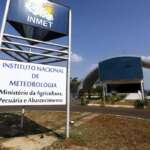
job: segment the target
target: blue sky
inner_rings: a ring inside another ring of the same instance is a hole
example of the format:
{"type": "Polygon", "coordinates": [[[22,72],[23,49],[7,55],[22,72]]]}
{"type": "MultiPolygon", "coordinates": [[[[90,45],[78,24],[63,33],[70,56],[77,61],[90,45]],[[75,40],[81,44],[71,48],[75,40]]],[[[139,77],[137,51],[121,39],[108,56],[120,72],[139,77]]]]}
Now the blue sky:
{"type": "MultiPolygon", "coordinates": [[[[82,79],[96,64],[102,60],[115,56],[126,55],[146,56],[150,56],[150,0],[83,0],[55,0],[61,3],[68,5],[72,8],[73,16],[73,26],[72,45],[73,53],[74,53],[73,57],[74,61],[72,64],[72,76],[78,77],[82,79]]],[[[150,70],[144,70],[145,88],[150,88],[150,70]]]]}
{"type": "MultiPolygon", "coordinates": [[[[89,70],[95,66],[99,61],[115,56],[125,55],[150,56],[150,0],[88,0],[84,1],[78,0],[61,0],[58,2],[61,2],[71,6],[73,13],[73,51],[84,59],[80,62],[72,64],[72,74],[75,76],[84,77],[89,70]]],[[[150,70],[144,70],[145,88],[150,88],[150,70]]]]}

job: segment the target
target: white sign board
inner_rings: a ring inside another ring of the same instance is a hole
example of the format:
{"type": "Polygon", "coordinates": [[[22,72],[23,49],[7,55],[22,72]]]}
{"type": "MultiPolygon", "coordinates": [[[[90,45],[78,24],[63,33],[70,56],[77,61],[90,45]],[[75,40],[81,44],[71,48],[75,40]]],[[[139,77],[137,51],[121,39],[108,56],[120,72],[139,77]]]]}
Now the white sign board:
{"type": "Polygon", "coordinates": [[[12,61],[0,60],[0,106],[4,106],[19,105],[23,106],[30,105],[65,105],[66,103],[66,68],[64,67],[59,67],[46,65],[42,65],[29,63],[25,63],[12,61]]]}

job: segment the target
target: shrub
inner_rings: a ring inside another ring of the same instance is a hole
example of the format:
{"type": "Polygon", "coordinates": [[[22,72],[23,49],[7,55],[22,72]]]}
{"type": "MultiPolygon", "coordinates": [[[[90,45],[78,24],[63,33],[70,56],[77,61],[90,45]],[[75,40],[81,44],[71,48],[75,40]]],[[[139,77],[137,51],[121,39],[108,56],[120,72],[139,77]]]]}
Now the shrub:
{"type": "Polygon", "coordinates": [[[87,99],[85,101],[86,104],[89,104],[90,101],[87,99]]]}
{"type": "Polygon", "coordinates": [[[134,104],[135,108],[144,108],[145,102],[146,101],[140,100],[136,100],[134,104]]]}
{"type": "Polygon", "coordinates": [[[150,102],[148,102],[147,108],[150,110],[150,102]]]}
{"type": "Polygon", "coordinates": [[[150,108],[150,100],[146,99],[145,100],[145,105],[149,110],[150,108]]]}
{"type": "Polygon", "coordinates": [[[84,105],[82,106],[86,105],[86,99],[83,95],[81,98],[81,105],[84,105]]]}
{"type": "Polygon", "coordinates": [[[149,105],[149,100],[147,99],[144,100],[144,105],[147,106],[149,105]]]}

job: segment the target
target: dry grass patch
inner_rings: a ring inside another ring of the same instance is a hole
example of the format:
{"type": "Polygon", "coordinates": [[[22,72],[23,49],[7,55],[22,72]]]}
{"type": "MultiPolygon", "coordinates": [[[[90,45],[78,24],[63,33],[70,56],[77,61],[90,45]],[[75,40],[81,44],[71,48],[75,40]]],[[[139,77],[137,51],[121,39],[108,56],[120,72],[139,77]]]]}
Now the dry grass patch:
{"type": "MultiPolygon", "coordinates": [[[[26,112],[25,116],[30,119],[42,126],[43,126],[50,129],[57,129],[63,126],[65,126],[66,122],[66,113],[62,112],[57,112],[41,111],[28,111],[30,112],[26,112]]],[[[77,113],[71,113],[71,120],[72,120],[76,121],[81,119],[83,116],[81,115],[86,113],[79,113],[75,112],[77,113]]]]}
{"type": "MultiPolygon", "coordinates": [[[[124,117],[117,117],[110,115],[101,115],[91,120],[77,128],[76,127],[72,129],[71,134],[71,139],[73,140],[68,147],[71,147],[71,145],[78,145],[86,147],[90,150],[150,150],[150,121],[135,119],[131,119],[124,117]]],[[[66,141],[64,143],[66,146],[66,141]]]]}
{"type": "MultiPolygon", "coordinates": [[[[88,150],[86,149],[93,150],[150,150],[150,121],[146,120],[138,119],[123,117],[118,117],[113,115],[109,115],[95,114],[99,116],[95,116],[89,120],[84,121],[86,117],[94,114],[90,113],[71,113],[71,119],[75,121],[75,125],[71,127],[71,138],[67,140],[63,140],[63,136],[57,137],[58,141],[56,141],[50,146],[49,140],[42,149],[43,150],[88,150]],[[79,120],[84,122],[77,127],[76,125],[79,120]]],[[[25,128],[22,130],[18,127],[20,122],[20,116],[12,114],[6,114],[1,116],[1,128],[5,127],[14,132],[19,131],[19,133],[23,133],[21,138],[28,136],[26,133],[30,134],[37,137],[43,134],[45,136],[39,140],[42,140],[50,136],[54,137],[58,133],[54,134],[60,127],[65,126],[66,113],[60,112],[36,111],[25,112],[25,117],[26,119],[25,124],[25,128]],[[51,130],[54,131],[55,132],[51,132],[51,130]]],[[[0,143],[7,143],[7,139],[9,142],[9,138],[1,138],[0,143]]],[[[36,142],[33,146],[37,146],[36,142]]],[[[20,139],[19,137],[16,139],[20,139]]],[[[0,149],[1,150],[1,146],[0,149]]]]}

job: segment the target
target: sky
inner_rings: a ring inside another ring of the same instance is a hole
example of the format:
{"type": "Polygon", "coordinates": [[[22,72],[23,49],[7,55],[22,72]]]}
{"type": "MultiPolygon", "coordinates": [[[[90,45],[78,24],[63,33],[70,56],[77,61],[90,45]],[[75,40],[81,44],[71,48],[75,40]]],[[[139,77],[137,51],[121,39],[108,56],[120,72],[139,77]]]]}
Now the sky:
{"type": "MultiPolygon", "coordinates": [[[[72,57],[71,72],[72,77],[78,77],[81,79],[83,79],[89,71],[93,69],[100,61],[116,56],[130,55],[135,56],[150,56],[150,0],[54,0],[57,2],[70,6],[72,10],[73,15],[72,32],[72,49],[73,53],[72,57]]],[[[145,87],[150,89],[150,70],[144,69],[144,73],[145,87]]],[[[0,19],[1,17],[2,11],[0,11],[0,19]]],[[[0,10],[2,10],[2,6],[0,6],[0,10]]],[[[1,1],[5,0],[0,0],[1,1]]]]}

